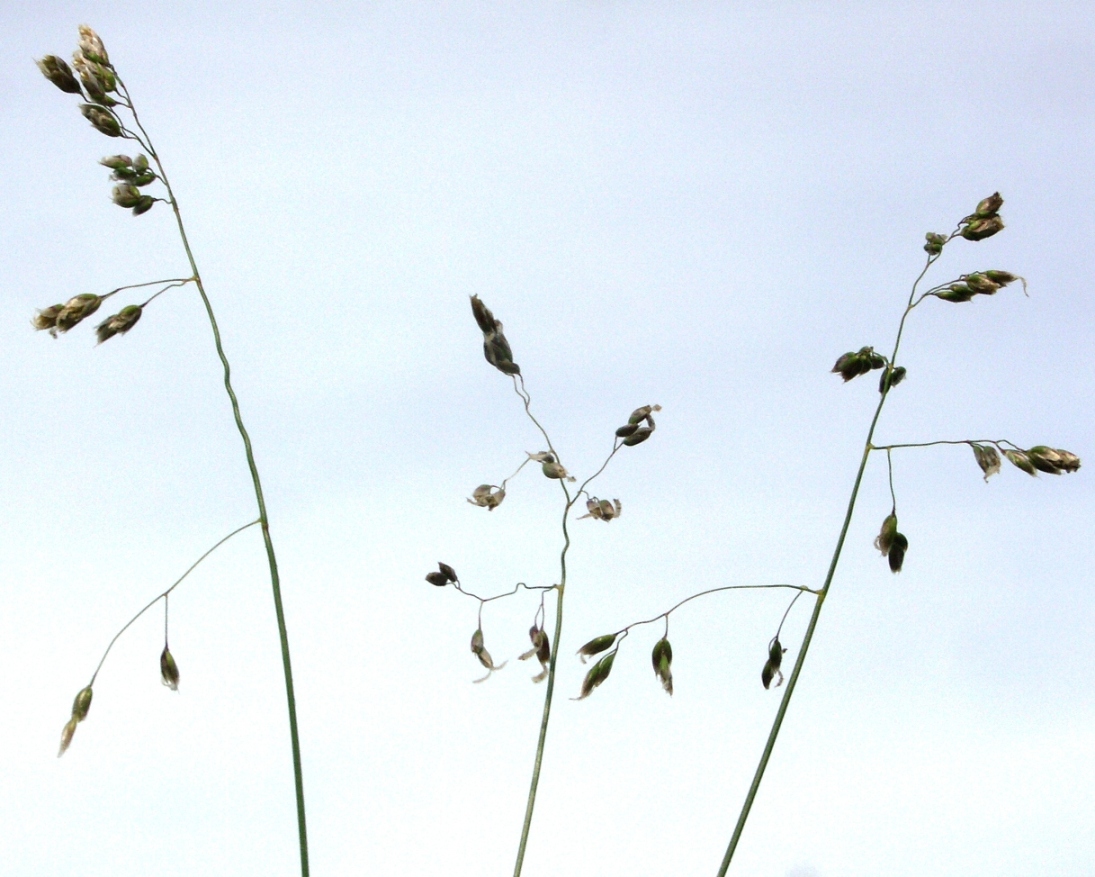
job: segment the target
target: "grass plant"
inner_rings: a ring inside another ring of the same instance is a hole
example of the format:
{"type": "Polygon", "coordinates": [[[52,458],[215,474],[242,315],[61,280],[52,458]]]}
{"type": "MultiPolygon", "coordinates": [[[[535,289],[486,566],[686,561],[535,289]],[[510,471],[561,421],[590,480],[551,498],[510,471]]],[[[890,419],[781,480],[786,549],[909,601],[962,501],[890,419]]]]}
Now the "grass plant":
{"type": "MultiPolygon", "coordinates": [[[[1067,450],[1001,438],[929,438],[882,444],[875,439],[885,405],[907,376],[900,355],[910,317],[918,307],[982,304],[1003,291],[1026,290],[1026,280],[1002,268],[979,268],[925,288],[926,277],[946,247],[979,242],[1003,231],[1002,198],[996,192],[983,200],[948,233],[926,234],[926,260],[905,301],[888,355],[868,344],[838,356],[831,371],[848,384],[877,371],[878,394],[832,554],[817,583],[739,582],[698,590],[659,613],[589,638],[579,636],[578,659],[592,662],[572,700],[585,700],[607,681],[631,632],[645,625],[662,626],[649,656],[657,684],[670,696],[674,690],[670,618],[717,594],[760,591],[787,593],[788,599],[777,624],[757,638],[759,679],[765,689],[782,689],[782,696],[717,873],[727,874],[753,807],[799,679],[842,556],[869,461],[875,453],[885,452],[890,496],[874,545],[893,574],[901,573],[911,541],[899,528],[897,463],[907,451],[934,446],[967,447],[985,481],[1002,470],[1004,460],[1029,475],[1073,473],[1080,468],[1080,457],[1067,450]],[[784,624],[796,607],[801,611],[813,602],[803,639],[791,650],[781,638],[784,624]],[[785,681],[785,656],[791,651],[794,661],[785,681]]],[[[293,677],[278,569],[258,467],[231,380],[231,371],[211,304],[188,239],[176,193],[127,88],[97,33],[82,25],[73,66],[50,54],[37,62],[42,74],[61,90],[81,98],[80,113],[102,136],[131,143],[140,152],[106,156],[99,163],[110,171],[113,203],[139,217],[161,204],[172,210],[186,262],[183,275],[124,285],[99,293],[82,293],[38,311],[32,324],[57,339],[97,313],[105,300],[136,290],[152,290],[100,322],[95,329],[99,344],[131,332],[160,295],[192,287],[202,300],[224,375],[224,383],[254,489],[258,517],[226,534],[165,590],[152,598],[113,635],[87,685],[78,692],[62,734],[59,756],[72,745],[78,725],[89,715],[96,680],[115,643],[137,619],[163,602],[164,645],[159,662],[163,684],[174,691],[180,685],[180,666],[169,646],[169,598],[191,571],[224,542],[258,525],[266,551],[281,648],[295,784],[301,875],[309,875],[305,801],[293,677]]],[[[514,877],[521,875],[528,855],[557,682],[558,657],[563,646],[565,596],[575,577],[568,564],[577,521],[609,525],[625,512],[621,499],[596,496],[591,489],[619,453],[630,453],[653,437],[660,405],[646,404],[635,409],[610,437],[610,423],[604,426],[607,453],[600,467],[581,480],[570,473],[552,436],[534,412],[533,399],[500,321],[477,295],[471,297],[472,316],[481,334],[485,361],[509,380],[541,449],[524,453],[512,473],[496,483],[486,482],[472,489],[468,503],[490,514],[500,509],[518,476],[536,472],[559,485],[558,566],[537,583],[521,581],[483,597],[482,587],[461,581],[454,567],[443,561],[424,578],[438,588],[450,587],[479,604],[469,650],[486,672],[479,683],[505,667],[490,654],[484,616],[493,601],[533,594],[528,650],[519,659],[539,663],[533,683],[546,683],[525,807],[514,863],[514,877]]]]}
{"type": "Polygon", "coordinates": [[[302,764],[291,659],[277,563],[262,486],[251,443],[231,381],[231,370],[211,303],[190,245],[177,197],[170,184],[163,163],[139,117],[133,99],[102,41],[92,28],[82,24],[72,67],[59,57],[49,54],[37,62],[42,74],[62,91],[84,99],[78,108],[86,120],[105,137],[129,142],[143,150],[134,157],[118,153],[101,159],[100,164],[112,171],[112,202],[140,217],[159,203],[166,204],[173,212],[189,272],[185,277],[143,282],[120,287],[101,294],[81,293],[66,301],[39,310],[33,321],[34,327],[58,338],[98,311],[103,301],[127,290],[159,285],[159,289],[141,304],[128,304],[96,326],[98,344],[131,331],[154,300],[169,290],[193,285],[204,306],[224,376],[224,385],[242,442],[257,504],[258,519],[229,533],[201,557],[174,584],[144,607],[114,635],[90,681],[75,697],[70,719],[63,728],[59,755],[63,755],[72,742],[78,724],[86,719],[92,700],[94,682],[114,643],[135,620],[162,600],[164,605],[165,643],[161,658],[161,673],[165,685],[177,691],[180,675],[177,663],[168,646],[168,599],[172,590],[208,555],[231,537],[256,524],[260,527],[268,562],[282,656],[295,783],[301,874],[309,875],[309,864],[302,764]]]}

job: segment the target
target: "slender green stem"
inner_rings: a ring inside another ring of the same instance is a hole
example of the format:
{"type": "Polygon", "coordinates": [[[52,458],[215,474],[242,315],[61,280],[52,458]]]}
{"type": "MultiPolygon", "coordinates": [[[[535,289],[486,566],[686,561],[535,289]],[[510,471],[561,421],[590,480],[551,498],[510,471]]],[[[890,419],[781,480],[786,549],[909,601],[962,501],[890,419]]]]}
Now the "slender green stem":
{"type": "MultiPolygon", "coordinates": [[[[794,666],[786,687],[732,835],[718,872],[718,877],[725,877],[751,810],[800,675],[827,595],[833,580],[853,515],[864,472],[873,447],[872,439],[890,389],[887,385],[881,395],[869,427],[842,525],[823,585],[815,599],[815,605],[794,666]]],[[[892,354],[889,359],[889,368],[895,364],[906,320],[913,307],[917,287],[937,256],[929,256],[924,268],[914,282],[907,304],[900,321],[892,354]]]]}
{"type": "Polygon", "coordinates": [[[556,676],[556,670],[563,618],[563,606],[565,591],[565,555],[570,543],[567,535],[561,561],[563,568],[562,580],[557,590],[555,628],[552,644],[547,684],[538,740],[533,770],[519,845],[514,871],[514,877],[520,877],[523,865],[535,805],[549,722],[556,676]]]}
{"type": "Polygon", "coordinates": [[[212,329],[216,350],[224,371],[224,385],[230,401],[236,425],[242,438],[259,512],[259,519],[268,561],[280,641],[289,719],[296,795],[301,871],[302,877],[309,877],[309,867],[303,777],[294,688],[287,631],[280,586],[280,580],[261,483],[249,435],[243,423],[238,401],[230,380],[231,369],[223,347],[218,325],[189,243],[177,199],[147,131],[142,126],[124,83],[118,76],[118,86],[143,138],[142,142],[147,148],[157,167],[159,176],[166,188],[182,242],[212,329]]]}
{"type": "Polygon", "coordinates": [[[562,521],[564,543],[560,557],[560,581],[556,589],[556,614],[544,703],[533,770],[513,877],[520,877],[532,822],[543,758],[556,678],[556,670],[562,629],[564,600],[567,574],[566,559],[571,544],[567,525],[569,514],[578,493],[572,498],[564,483],[560,481],[566,500],[562,521]]]}
{"type": "MultiPolygon", "coordinates": [[[[536,801],[556,678],[556,670],[562,629],[564,601],[567,577],[567,556],[571,543],[568,527],[569,515],[574,504],[589,484],[602,473],[622,445],[615,441],[613,449],[599,469],[586,479],[572,496],[563,479],[559,482],[566,500],[561,523],[564,542],[560,556],[560,581],[555,588],[557,594],[555,627],[553,635],[544,703],[533,770],[513,877],[520,877],[527,846],[536,801]]],[[[544,437],[556,459],[560,459],[546,431],[530,410],[530,399],[521,377],[520,387],[515,377],[514,386],[523,402],[526,413],[544,437]]]]}

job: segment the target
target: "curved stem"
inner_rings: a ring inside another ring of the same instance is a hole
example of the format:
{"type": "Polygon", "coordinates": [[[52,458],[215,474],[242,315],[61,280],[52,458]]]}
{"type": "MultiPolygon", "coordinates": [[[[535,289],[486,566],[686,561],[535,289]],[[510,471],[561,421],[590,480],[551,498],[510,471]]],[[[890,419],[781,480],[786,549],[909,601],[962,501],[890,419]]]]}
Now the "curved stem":
{"type": "MultiPolygon", "coordinates": [[[[559,481],[566,500],[561,523],[564,542],[560,555],[560,582],[555,588],[557,594],[555,628],[553,634],[544,703],[533,770],[514,870],[514,877],[520,877],[527,846],[536,800],[555,686],[558,655],[562,629],[564,600],[567,576],[567,556],[571,543],[568,527],[569,515],[574,504],[588,485],[602,473],[621,446],[615,442],[613,449],[599,469],[585,480],[572,496],[563,480],[559,481]]],[[[527,415],[543,435],[556,459],[561,460],[551,442],[549,435],[530,410],[531,400],[521,376],[519,385],[515,376],[514,386],[523,403],[527,415]]]]}
{"type": "Polygon", "coordinates": [[[519,877],[522,869],[535,805],[553,697],[563,618],[563,608],[567,573],[566,558],[571,543],[567,525],[568,517],[578,493],[572,498],[564,482],[559,481],[567,500],[562,521],[564,544],[560,557],[561,575],[557,588],[555,628],[553,635],[544,703],[533,770],[513,877],[519,877]]]}
{"type": "Polygon", "coordinates": [[[159,176],[166,188],[186,255],[193,273],[193,278],[206,310],[213,334],[216,350],[224,371],[224,385],[230,401],[236,425],[241,436],[257,502],[262,533],[268,561],[280,641],[289,719],[296,797],[300,856],[302,877],[308,877],[309,870],[303,777],[294,688],[287,631],[281,593],[279,575],[260,478],[254,457],[250,438],[242,419],[237,398],[231,383],[231,369],[223,347],[218,325],[193,255],[185,229],[177,199],[147,131],[142,126],[124,83],[117,77],[118,87],[124,95],[129,109],[157,168],[159,176]]]}
{"type": "MultiPolygon", "coordinates": [[[[815,599],[815,605],[794,666],[786,687],[732,835],[718,872],[718,877],[725,877],[753,804],[795,689],[825,601],[833,580],[851,521],[862,480],[873,447],[872,439],[890,389],[887,385],[881,395],[869,427],[842,525],[823,585],[815,599]]],[[[928,256],[925,266],[914,282],[906,307],[900,321],[892,354],[889,359],[891,365],[895,363],[906,320],[913,307],[917,287],[938,255],[928,256]]]]}

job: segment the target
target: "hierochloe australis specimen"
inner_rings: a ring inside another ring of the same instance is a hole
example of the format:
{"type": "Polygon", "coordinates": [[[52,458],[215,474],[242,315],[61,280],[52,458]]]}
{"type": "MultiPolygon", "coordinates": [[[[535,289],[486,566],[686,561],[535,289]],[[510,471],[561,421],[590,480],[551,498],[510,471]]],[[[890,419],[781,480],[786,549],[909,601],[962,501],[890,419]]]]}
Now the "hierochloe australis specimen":
{"type": "Polygon", "coordinates": [[[86,719],[92,702],[94,682],[113,644],[132,623],[162,599],[164,607],[165,644],[159,660],[163,685],[177,691],[180,678],[179,666],[167,643],[168,596],[193,568],[228,539],[257,524],[264,540],[280,638],[289,718],[295,785],[302,876],[309,873],[302,770],[290,656],[277,567],[259,475],[230,378],[230,370],[214,314],[189,243],[177,200],[149,134],[140,121],[129,92],[96,32],[83,24],[71,67],[58,56],[48,55],[36,62],[43,75],[62,91],[81,97],[80,113],[99,132],[113,140],[130,142],[137,151],[135,155],[115,154],[102,158],[99,163],[111,171],[113,203],[140,217],[161,202],[172,209],[190,272],[186,276],[134,283],[100,293],[79,293],[62,302],[40,309],[32,321],[34,327],[58,338],[98,311],[103,301],[123,291],[159,287],[141,304],[128,304],[98,324],[96,333],[99,344],[132,331],[154,300],[169,289],[193,285],[203,302],[224,372],[224,384],[243,445],[257,503],[258,518],[226,535],[196,561],[178,580],[144,607],[120,629],[108,645],[88,685],[76,695],[70,718],[62,732],[59,756],[71,745],[78,724],[86,719]]]}
{"type": "Polygon", "coordinates": [[[1005,227],[999,212],[1004,201],[997,192],[979,202],[973,213],[963,218],[950,234],[928,233],[925,238],[926,264],[914,282],[898,324],[892,351],[887,357],[868,345],[839,356],[831,370],[846,382],[874,371],[879,371],[878,402],[868,428],[859,465],[834,550],[822,583],[818,588],[786,584],[736,584],[705,590],[687,597],[659,615],[627,625],[616,632],[595,637],[579,650],[582,659],[606,652],[587,675],[581,693],[586,697],[607,678],[622,641],[634,627],[664,621],[664,632],[653,648],[652,661],[656,677],[666,691],[672,694],[672,651],[668,637],[669,615],[693,600],[720,592],[765,589],[792,589],[794,593],[768,643],[758,642],[758,652],[765,654],[759,680],[765,689],[784,685],[782,666],[787,649],[779,640],[783,624],[799,597],[810,593],[815,605],[760,758],[718,872],[719,877],[726,874],[750,812],[802,668],[841,555],[868,460],[873,452],[885,451],[892,505],[884,516],[874,547],[881,553],[893,574],[901,572],[910,544],[907,536],[898,529],[893,451],[939,445],[965,445],[972,450],[976,464],[986,481],[1001,469],[1001,455],[1028,475],[1073,473],[1080,468],[1080,458],[1069,451],[1042,445],[1024,446],[1005,439],[970,438],[933,440],[892,444],[874,444],[875,431],[888,396],[906,377],[906,368],[896,363],[907,319],[916,307],[931,302],[964,303],[989,297],[1017,282],[1026,290],[1026,280],[1003,269],[976,270],[919,292],[922,281],[947,244],[960,238],[974,243],[994,235],[1005,227]]]}
{"type": "MultiPolygon", "coordinates": [[[[541,670],[531,678],[533,682],[547,681],[539,734],[514,871],[515,876],[521,873],[530,832],[543,759],[555,684],[558,652],[562,630],[564,600],[568,578],[567,557],[571,543],[569,526],[571,513],[577,503],[584,498],[586,513],[578,518],[609,522],[621,515],[623,505],[619,499],[599,499],[587,490],[621,449],[634,447],[648,440],[656,429],[654,414],[661,410],[659,405],[645,405],[633,411],[625,424],[616,429],[610,452],[600,467],[573,489],[569,485],[578,481],[562,463],[562,458],[544,427],[532,413],[531,402],[520,367],[514,360],[510,345],[503,331],[503,325],[477,296],[471,296],[472,314],[482,334],[484,355],[488,363],[510,378],[527,416],[543,439],[546,450],[526,453],[513,473],[498,484],[485,483],[474,488],[467,502],[492,512],[504,502],[508,484],[529,464],[538,464],[542,476],[560,484],[563,505],[559,577],[556,583],[543,585],[515,584],[511,589],[490,597],[482,597],[466,589],[452,566],[442,562],[424,578],[437,588],[452,585],[457,591],[478,601],[477,625],[471,639],[471,651],[487,673],[475,682],[481,682],[505,665],[496,663],[486,648],[483,627],[483,609],[487,603],[514,595],[522,589],[540,593],[529,631],[531,648],[520,656],[521,660],[537,659],[541,670]],[[555,623],[550,636],[546,628],[545,598],[552,592],[555,596],[555,623]]],[[[587,678],[577,699],[582,699],[607,677],[612,662],[610,658],[601,660],[587,678]]]]}

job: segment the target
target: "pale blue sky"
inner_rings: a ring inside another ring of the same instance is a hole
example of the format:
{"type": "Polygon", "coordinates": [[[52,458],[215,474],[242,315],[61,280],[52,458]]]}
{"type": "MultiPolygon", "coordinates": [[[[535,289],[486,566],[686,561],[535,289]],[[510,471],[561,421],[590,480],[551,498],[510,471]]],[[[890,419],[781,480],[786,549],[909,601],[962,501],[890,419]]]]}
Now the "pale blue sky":
{"type": "MultiPolygon", "coordinates": [[[[654,439],[616,459],[592,490],[624,502],[619,521],[574,523],[559,686],[525,875],[715,874],[780,696],[758,684],[766,646],[787,603],[782,595],[725,594],[673,615],[675,697],[662,693],[648,663],[660,626],[636,630],[620,650],[611,679],[580,704],[578,645],[717,584],[788,582],[816,587],[823,579],[876,397],[876,374],[846,385],[828,371],[839,354],[869,343],[888,353],[927,231],[948,231],[988,193],[1003,193],[1006,231],[980,244],[952,243],[929,279],[1000,267],[1029,278],[1029,298],[1016,286],[960,306],[930,301],[909,317],[900,360],[910,375],[889,399],[877,441],[995,438],[1092,454],[1095,14],[1083,3],[851,4],[159,4],[51,3],[0,10],[3,184],[0,406],[0,668],[3,858],[11,874],[294,874],[296,859],[291,767],[274,618],[258,535],[242,535],[214,555],[172,598],[171,642],[183,675],[178,696],[158,684],[162,616],[153,612],[120,639],[98,680],[92,711],[63,760],[53,756],[70,704],[117,628],[221,536],[253,517],[253,498],[200,303],[189,289],[162,295],[130,334],[97,348],[86,325],[55,341],[28,326],[35,309],[72,296],[184,273],[182,253],[163,204],[139,219],[112,205],[101,156],[126,149],[96,133],[34,67],[34,57],[70,54],[83,21],[99,31],[167,165],[219,320],[266,487],[295,657],[314,875],[511,874],[544,692],[520,661],[535,603],[528,595],[491,604],[483,616],[488,649],[509,665],[484,684],[469,647],[477,605],[422,579],[442,559],[478,594],[557,580],[559,490],[534,472],[522,473],[495,513],[464,502],[477,483],[499,481],[541,444],[504,377],[485,364],[466,296],[478,293],[502,321],[540,416],[572,472],[594,472],[626,414],[645,402],[663,405],[654,439]]],[[[732,875],[1087,875],[1095,871],[1095,671],[1085,654],[1094,624],[1091,471],[1032,479],[1010,466],[985,485],[967,447],[895,453],[898,513],[911,550],[896,577],[870,544],[890,504],[883,458],[872,460],[837,577],[732,875]]],[[[784,628],[792,660],[809,612],[800,604],[784,628]]]]}

